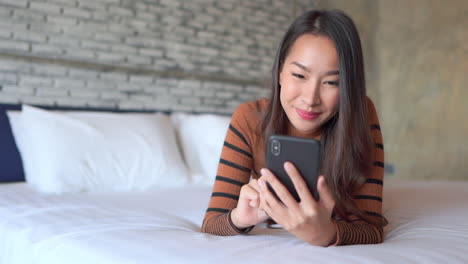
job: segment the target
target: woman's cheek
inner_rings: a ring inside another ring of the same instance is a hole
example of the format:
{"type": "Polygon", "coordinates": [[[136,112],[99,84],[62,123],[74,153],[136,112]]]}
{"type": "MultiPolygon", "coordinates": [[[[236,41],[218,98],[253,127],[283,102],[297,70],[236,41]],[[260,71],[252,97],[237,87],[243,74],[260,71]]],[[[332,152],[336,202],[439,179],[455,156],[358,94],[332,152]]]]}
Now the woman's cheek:
{"type": "Polygon", "coordinates": [[[338,110],[339,96],[339,90],[337,89],[331,89],[327,91],[326,100],[327,108],[332,109],[331,113],[332,112],[336,112],[337,108],[338,110]]]}
{"type": "Polygon", "coordinates": [[[298,90],[296,86],[289,78],[285,78],[282,83],[280,96],[281,100],[284,103],[288,104],[292,103],[291,101],[295,99],[298,90]]]}

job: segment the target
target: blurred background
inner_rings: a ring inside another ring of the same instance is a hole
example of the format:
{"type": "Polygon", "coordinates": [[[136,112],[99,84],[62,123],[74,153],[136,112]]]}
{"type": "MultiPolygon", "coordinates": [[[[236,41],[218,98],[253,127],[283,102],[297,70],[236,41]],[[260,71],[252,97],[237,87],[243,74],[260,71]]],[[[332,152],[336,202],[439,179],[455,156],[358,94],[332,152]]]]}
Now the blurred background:
{"type": "Polygon", "coordinates": [[[373,100],[379,113],[386,151],[386,177],[413,179],[468,180],[468,145],[465,138],[468,134],[467,78],[468,70],[468,0],[397,0],[393,1],[375,0],[255,0],[251,1],[177,0],[0,0],[0,103],[24,103],[36,105],[144,110],[161,110],[229,114],[241,103],[268,95],[268,81],[273,60],[280,39],[293,19],[306,10],[317,8],[336,8],[344,11],[353,18],[360,32],[365,56],[368,94],[373,100]]]}

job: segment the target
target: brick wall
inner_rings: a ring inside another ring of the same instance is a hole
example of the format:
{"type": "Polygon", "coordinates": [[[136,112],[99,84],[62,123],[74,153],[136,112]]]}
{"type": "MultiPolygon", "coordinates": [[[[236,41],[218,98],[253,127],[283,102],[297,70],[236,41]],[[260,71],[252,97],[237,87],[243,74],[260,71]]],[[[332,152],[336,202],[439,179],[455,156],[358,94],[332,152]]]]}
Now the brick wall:
{"type": "Polygon", "coordinates": [[[305,0],[259,0],[251,1],[222,0],[60,0],[0,0],[0,102],[85,107],[83,106],[128,109],[155,109],[229,113],[242,102],[256,99],[267,94],[266,83],[279,40],[294,17],[312,5],[305,0]]]}

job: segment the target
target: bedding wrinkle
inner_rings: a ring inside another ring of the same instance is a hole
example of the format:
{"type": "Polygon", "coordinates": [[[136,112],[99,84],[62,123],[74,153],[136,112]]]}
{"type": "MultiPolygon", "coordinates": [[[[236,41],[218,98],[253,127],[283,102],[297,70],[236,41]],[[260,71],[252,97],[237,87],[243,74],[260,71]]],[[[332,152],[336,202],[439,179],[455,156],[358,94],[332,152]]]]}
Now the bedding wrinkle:
{"type": "Polygon", "coordinates": [[[91,156],[92,158],[93,154],[87,153],[83,153],[83,155],[84,159],[82,160],[83,166],[79,166],[78,169],[80,173],[84,177],[81,179],[86,182],[86,186],[99,186],[99,184],[98,180],[94,177],[89,177],[89,175],[97,175],[96,166],[92,165],[93,162],[91,156]]]}

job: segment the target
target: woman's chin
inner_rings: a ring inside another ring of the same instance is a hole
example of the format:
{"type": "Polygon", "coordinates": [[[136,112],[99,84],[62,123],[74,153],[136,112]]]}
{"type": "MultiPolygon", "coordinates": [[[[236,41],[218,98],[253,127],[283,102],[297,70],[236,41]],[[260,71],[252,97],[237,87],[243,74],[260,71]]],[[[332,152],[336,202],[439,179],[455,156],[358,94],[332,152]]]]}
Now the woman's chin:
{"type": "Polygon", "coordinates": [[[311,124],[311,123],[309,120],[306,124],[306,122],[301,120],[300,122],[293,123],[294,128],[300,132],[306,134],[311,134],[315,133],[320,126],[315,124],[311,124]]]}

